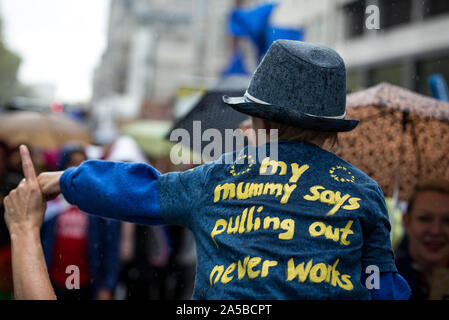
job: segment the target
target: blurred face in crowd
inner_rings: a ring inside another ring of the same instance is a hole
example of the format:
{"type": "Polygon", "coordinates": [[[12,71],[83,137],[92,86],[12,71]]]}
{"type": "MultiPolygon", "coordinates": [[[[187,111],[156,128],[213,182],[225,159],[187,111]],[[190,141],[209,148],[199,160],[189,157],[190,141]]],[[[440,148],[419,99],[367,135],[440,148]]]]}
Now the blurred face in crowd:
{"type": "Polygon", "coordinates": [[[404,215],[404,226],[406,231],[409,236],[409,251],[412,258],[423,267],[434,267],[438,266],[445,267],[449,264],[449,194],[435,191],[426,190],[418,192],[414,202],[409,212],[404,215]]]}
{"type": "MultiPolygon", "coordinates": [[[[21,161],[20,154],[17,147],[11,153],[9,159],[9,163],[12,169],[13,169],[18,172],[21,172],[21,161]]],[[[31,153],[31,150],[30,151],[31,153]]]]}
{"type": "Polygon", "coordinates": [[[76,167],[80,165],[83,161],[87,160],[87,158],[85,154],[81,152],[73,152],[70,156],[70,158],[67,164],[66,168],[72,167],[76,167]]]}

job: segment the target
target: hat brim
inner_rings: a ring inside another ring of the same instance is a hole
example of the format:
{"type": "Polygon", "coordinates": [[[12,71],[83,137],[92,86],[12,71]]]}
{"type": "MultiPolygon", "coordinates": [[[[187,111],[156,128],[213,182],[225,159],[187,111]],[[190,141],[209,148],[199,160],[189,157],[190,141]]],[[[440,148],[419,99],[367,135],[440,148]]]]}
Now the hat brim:
{"type": "Polygon", "coordinates": [[[276,105],[268,105],[251,102],[247,102],[244,97],[233,97],[223,96],[223,102],[239,112],[264,119],[299,127],[309,129],[332,132],[347,132],[353,130],[358,124],[360,120],[334,119],[310,116],[295,110],[276,105]]]}

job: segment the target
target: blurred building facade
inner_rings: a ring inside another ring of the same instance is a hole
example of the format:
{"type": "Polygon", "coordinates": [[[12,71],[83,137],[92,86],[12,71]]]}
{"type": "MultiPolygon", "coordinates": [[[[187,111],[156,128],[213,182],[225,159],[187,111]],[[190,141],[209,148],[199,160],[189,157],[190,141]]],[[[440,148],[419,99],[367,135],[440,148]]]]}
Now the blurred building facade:
{"type": "MultiPolygon", "coordinates": [[[[92,113],[97,122],[107,129],[119,120],[133,119],[138,117],[165,120],[172,118],[171,107],[173,98],[179,88],[186,86],[207,87],[216,80],[228,58],[229,46],[226,31],[227,16],[235,0],[223,1],[193,0],[111,0],[107,42],[107,48],[94,74],[92,104],[93,108],[92,113]]],[[[250,4],[257,1],[246,1],[250,4]]]]}
{"type": "Polygon", "coordinates": [[[352,91],[375,85],[383,81],[402,86],[421,93],[429,95],[428,78],[432,73],[441,73],[449,82],[449,37],[447,33],[449,29],[449,1],[444,0],[290,0],[280,1],[288,8],[283,15],[297,16],[298,21],[305,26],[305,40],[330,46],[339,52],[344,59],[348,70],[348,90],[352,91]],[[380,21],[377,30],[373,21],[376,17],[380,21]],[[369,6],[375,6],[376,12],[369,6]]]}
{"type": "MultiPolygon", "coordinates": [[[[95,72],[92,99],[93,115],[97,122],[107,127],[120,120],[140,117],[164,120],[173,118],[172,109],[172,99],[180,87],[207,87],[216,80],[228,60],[231,47],[226,28],[228,15],[235,5],[250,6],[267,2],[255,0],[238,1],[234,0],[213,1],[203,0],[111,0],[107,47],[100,64],[95,72]]],[[[440,72],[449,80],[449,0],[279,0],[279,7],[270,18],[278,24],[288,23],[302,26],[305,31],[305,40],[326,45],[336,49],[344,58],[348,71],[348,91],[353,91],[387,81],[429,95],[427,80],[432,73],[440,72]],[[370,29],[369,23],[376,13],[366,9],[374,5],[378,10],[378,29],[370,29]]]]}

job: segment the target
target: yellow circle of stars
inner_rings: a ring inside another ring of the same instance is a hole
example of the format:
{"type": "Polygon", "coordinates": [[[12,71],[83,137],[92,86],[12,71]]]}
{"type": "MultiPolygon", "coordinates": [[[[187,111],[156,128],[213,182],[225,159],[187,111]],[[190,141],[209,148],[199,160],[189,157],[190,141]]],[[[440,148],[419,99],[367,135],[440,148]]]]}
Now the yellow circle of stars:
{"type": "Polygon", "coordinates": [[[230,173],[234,176],[236,176],[244,174],[250,171],[252,166],[255,164],[256,164],[256,162],[251,155],[242,155],[244,156],[239,156],[231,167],[230,173]],[[248,160],[249,166],[245,169],[241,171],[237,172],[236,171],[235,167],[237,162],[242,159],[246,159],[244,158],[248,158],[248,160]]]}
{"type": "Polygon", "coordinates": [[[340,166],[333,167],[329,170],[330,176],[335,180],[342,183],[347,182],[354,182],[355,178],[352,174],[346,167],[342,166],[338,165],[340,166]]]}

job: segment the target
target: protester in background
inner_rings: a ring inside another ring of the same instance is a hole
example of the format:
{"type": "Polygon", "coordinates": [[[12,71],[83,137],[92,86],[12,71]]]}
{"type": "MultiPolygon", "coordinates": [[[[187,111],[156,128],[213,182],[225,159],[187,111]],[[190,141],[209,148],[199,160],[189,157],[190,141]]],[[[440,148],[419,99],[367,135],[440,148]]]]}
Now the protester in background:
{"type": "Polygon", "coordinates": [[[407,235],[396,252],[397,268],[400,273],[408,282],[412,291],[411,299],[449,299],[449,181],[438,179],[424,181],[417,185],[408,205],[407,211],[403,218],[404,227],[407,235]]]}
{"type": "MultiPolygon", "coordinates": [[[[123,299],[132,300],[167,299],[171,298],[170,281],[170,274],[167,267],[173,253],[171,244],[171,233],[169,227],[163,226],[149,226],[126,222],[122,222],[121,227],[120,256],[121,264],[120,283],[121,285],[119,293],[123,299]]],[[[121,136],[112,143],[104,158],[110,161],[118,161],[132,163],[148,163],[147,158],[133,139],[128,136],[121,136]]]]}
{"type": "MultiPolygon", "coordinates": [[[[9,234],[3,218],[0,221],[0,300],[7,299],[11,299],[13,290],[12,285],[11,256],[11,247],[9,234]]],[[[11,151],[8,145],[4,142],[0,140],[0,216],[3,217],[4,211],[3,199],[8,195],[10,191],[16,188],[22,178],[21,174],[11,171],[9,165],[9,156],[11,151]]]]}
{"type": "MultiPolygon", "coordinates": [[[[54,200],[49,202],[46,213],[41,235],[43,248],[51,279],[58,299],[66,300],[78,299],[82,300],[91,299],[109,300],[113,298],[113,294],[118,280],[119,270],[119,263],[118,250],[120,231],[120,225],[118,221],[108,220],[88,215],[81,211],[75,206],[69,205],[61,195],[54,200]],[[75,266],[79,272],[79,290],[73,290],[76,281],[71,278],[67,280],[71,274],[76,274],[71,266],[75,266]]],[[[69,145],[62,149],[59,165],[59,169],[79,166],[87,158],[84,148],[76,145],[69,145]]]]}

